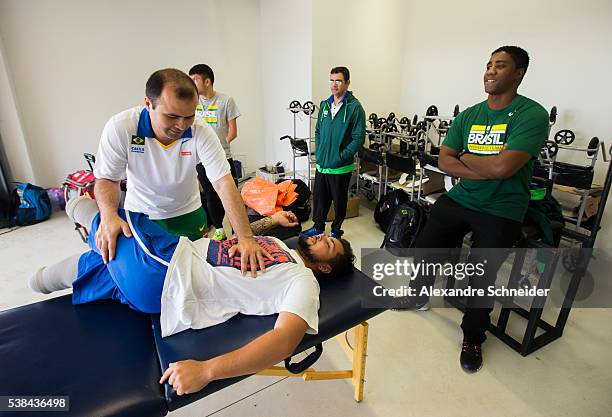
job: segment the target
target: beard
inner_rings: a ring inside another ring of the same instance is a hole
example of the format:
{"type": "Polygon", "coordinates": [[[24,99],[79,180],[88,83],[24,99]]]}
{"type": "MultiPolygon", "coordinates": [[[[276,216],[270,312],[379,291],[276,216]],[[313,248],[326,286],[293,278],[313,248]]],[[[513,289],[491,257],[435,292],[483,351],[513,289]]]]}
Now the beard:
{"type": "Polygon", "coordinates": [[[303,257],[305,261],[307,261],[311,263],[316,263],[317,261],[315,257],[311,252],[311,249],[306,237],[302,236],[298,236],[297,246],[297,250],[299,254],[303,257]]]}

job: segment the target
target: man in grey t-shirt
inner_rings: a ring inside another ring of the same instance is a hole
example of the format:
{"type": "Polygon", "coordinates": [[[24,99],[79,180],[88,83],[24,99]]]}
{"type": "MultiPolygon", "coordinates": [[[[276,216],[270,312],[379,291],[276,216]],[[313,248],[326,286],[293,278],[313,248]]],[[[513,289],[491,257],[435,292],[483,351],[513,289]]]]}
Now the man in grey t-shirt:
{"type": "MultiPolygon", "coordinates": [[[[189,74],[197,86],[199,97],[199,101],[196,111],[196,116],[209,124],[215,131],[225,152],[226,157],[229,163],[232,175],[235,181],[237,177],[232,157],[230,144],[237,136],[237,125],[236,120],[241,114],[232,97],[214,91],[214,72],[207,64],[197,64],[190,69],[189,74]]],[[[212,239],[217,240],[227,239],[222,223],[225,215],[225,211],[217,194],[206,176],[204,168],[200,163],[197,167],[198,177],[203,189],[203,205],[206,209],[210,220],[209,224],[213,225],[216,229],[212,239]]]]}

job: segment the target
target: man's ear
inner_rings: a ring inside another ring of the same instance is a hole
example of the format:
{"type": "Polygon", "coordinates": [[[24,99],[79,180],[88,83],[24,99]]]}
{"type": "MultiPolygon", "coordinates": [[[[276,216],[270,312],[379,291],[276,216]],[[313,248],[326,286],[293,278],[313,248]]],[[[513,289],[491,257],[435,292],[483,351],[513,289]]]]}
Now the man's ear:
{"type": "Polygon", "coordinates": [[[145,105],[148,111],[152,110],[152,104],[151,100],[147,97],[145,95],[144,102],[145,105]]]}
{"type": "Polygon", "coordinates": [[[519,85],[521,83],[525,74],[525,70],[524,68],[520,68],[516,71],[518,71],[518,78],[517,80],[519,85]]]}
{"type": "Polygon", "coordinates": [[[332,268],[331,267],[328,263],[318,263],[316,266],[317,270],[325,274],[327,274],[331,273],[332,268]]]}

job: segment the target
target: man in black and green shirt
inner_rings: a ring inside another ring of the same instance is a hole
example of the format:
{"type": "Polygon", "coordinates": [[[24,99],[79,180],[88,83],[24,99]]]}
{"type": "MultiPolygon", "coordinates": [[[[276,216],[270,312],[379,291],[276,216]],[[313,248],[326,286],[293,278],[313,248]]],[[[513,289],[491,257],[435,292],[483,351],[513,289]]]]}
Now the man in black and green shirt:
{"type": "MultiPolygon", "coordinates": [[[[472,248],[500,248],[489,252],[485,278],[469,280],[472,288],[485,288],[494,282],[496,273],[505,257],[503,248],[512,248],[519,238],[521,225],[530,199],[529,188],[534,162],[548,134],[548,113],[541,105],[530,99],[516,93],[530,62],[527,52],[516,46],[503,46],[493,52],[488,62],[484,76],[484,88],[488,96],[486,100],[463,111],[454,120],[440,151],[439,169],[462,180],[432,206],[427,224],[415,243],[416,248],[455,248],[467,233],[472,232],[472,248]]],[[[486,338],[485,333],[490,323],[491,303],[485,308],[474,308],[476,300],[469,300],[461,325],[464,338],[460,361],[463,369],[468,372],[477,372],[482,364],[481,345],[486,338]]],[[[419,276],[412,285],[418,287],[433,284],[435,276],[419,276]]],[[[413,300],[413,307],[422,308],[428,300],[422,299],[413,300]]]]}
{"type": "Polygon", "coordinates": [[[360,103],[348,89],[350,82],[350,74],[347,67],[336,67],[331,69],[330,80],[330,89],[332,94],[328,99],[321,101],[315,132],[316,156],[317,167],[313,195],[313,218],[314,226],[301,234],[308,236],[314,236],[325,232],[325,221],[332,202],[334,203],[335,217],[331,226],[331,237],[340,238],[343,233],[341,226],[346,215],[349,185],[354,167],[354,156],[363,144],[365,139],[365,113],[360,103]]]}

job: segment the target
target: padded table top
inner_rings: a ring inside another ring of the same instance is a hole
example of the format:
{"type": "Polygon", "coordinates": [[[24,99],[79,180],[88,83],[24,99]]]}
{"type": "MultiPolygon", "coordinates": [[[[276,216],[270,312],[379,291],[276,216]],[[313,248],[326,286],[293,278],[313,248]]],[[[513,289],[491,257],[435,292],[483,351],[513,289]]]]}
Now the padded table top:
{"type": "MultiPolygon", "coordinates": [[[[159,315],[152,315],[153,327],[162,373],[170,363],[186,359],[206,360],[241,347],[273,328],[277,315],[265,316],[250,316],[238,315],[224,323],[201,330],[188,330],[162,339],[159,319],[159,315]]],[[[379,308],[364,308],[361,303],[373,296],[371,290],[376,284],[361,272],[355,269],[350,275],[320,281],[319,333],[315,335],[306,335],[296,350],[299,353],[339,334],[381,313],[385,309],[379,308]]],[[[164,387],[168,407],[171,411],[184,406],[245,378],[245,376],[214,381],[202,390],[193,394],[178,396],[167,383],[164,387]]]]}
{"type": "MultiPolygon", "coordinates": [[[[72,306],[71,294],[42,302],[0,312],[0,395],[53,395],[70,396],[70,413],[59,414],[74,416],[162,416],[168,413],[161,387],[158,383],[160,376],[149,316],[137,313],[122,305],[114,303],[100,303],[72,306]]],[[[40,415],[40,412],[22,412],[13,413],[19,417],[40,415]]]]}

